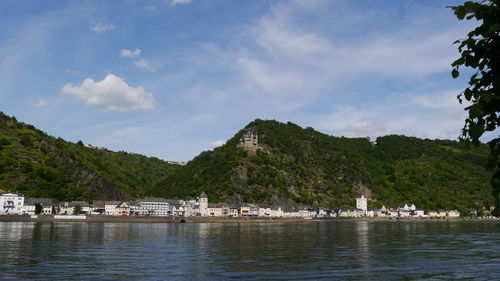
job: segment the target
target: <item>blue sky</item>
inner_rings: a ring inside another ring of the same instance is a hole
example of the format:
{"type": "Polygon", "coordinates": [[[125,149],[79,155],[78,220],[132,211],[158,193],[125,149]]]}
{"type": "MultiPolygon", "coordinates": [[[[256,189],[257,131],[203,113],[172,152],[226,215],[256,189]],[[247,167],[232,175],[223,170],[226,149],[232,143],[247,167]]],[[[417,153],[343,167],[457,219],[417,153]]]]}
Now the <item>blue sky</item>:
{"type": "Polygon", "coordinates": [[[455,96],[466,86],[466,79],[451,79],[450,64],[459,55],[452,41],[465,36],[475,23],[459,22],[446,6],[460,4],[456,1],[358,1],[354,0],[252,1],[220,0],[64,1],[6,0],[0,2],[0,94],[0,110],[53,135],[71,141],[82,140],[86,143],[178,161],[190,160],[199,153],[219,145],[255,118],[294,122],[304,127],[310,126],[324,133],[339,136],[359,137],[401,134],[429,138],[457,139],[466,115],[455,96]]]}

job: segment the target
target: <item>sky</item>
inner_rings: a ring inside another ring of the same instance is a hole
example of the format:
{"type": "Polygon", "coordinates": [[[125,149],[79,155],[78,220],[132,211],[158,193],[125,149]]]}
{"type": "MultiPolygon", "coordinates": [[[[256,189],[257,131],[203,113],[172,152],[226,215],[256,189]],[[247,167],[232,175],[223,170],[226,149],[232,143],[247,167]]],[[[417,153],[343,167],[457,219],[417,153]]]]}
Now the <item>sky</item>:
{"type": "Polygon", "coordinates": [[[451,77],[451,64],[459,55],[454,41],[465,36],[477,23],[457,20],[447,6],[462,4],[458,1],[417,0],[413,1],[309,0],[298,1],[238,0],[174,0],[70,1],[2,0],[0,7],[0,110],[49,134],[74,142],[79,141],[117,151],[127,151],[174,161],[187,161],[204,151],[220,145],[256,118],[296,123],[335,136],[376,138],[390,133],[434,139],[458,139],[467,113],[455,97],[467,86],[466,71],[457,80],[451,77]]]}

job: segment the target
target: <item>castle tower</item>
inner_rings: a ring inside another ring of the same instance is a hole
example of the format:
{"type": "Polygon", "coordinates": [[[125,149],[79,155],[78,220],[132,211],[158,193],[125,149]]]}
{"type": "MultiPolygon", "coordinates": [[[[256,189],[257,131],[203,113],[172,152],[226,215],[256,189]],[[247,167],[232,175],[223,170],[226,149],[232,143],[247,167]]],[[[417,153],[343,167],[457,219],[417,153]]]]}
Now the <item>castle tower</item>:
{"type": "Polygon", "coordinates": [[[366,215],[367,213],[367,198],[363,197],[365,196],[363,195],[362,194],[360,198],[356,198],[356,208],[361,210],[363,211],[363,215],[366,215]]]}
{"type": "Polygon", "coordinates": [[[200,215],[203,216],[207,216],[208,214],[208,198],[205,192],[202,192],[199,199],[199,205],[200,215]]]}
{"type": "Polygon", "coordinates": [[[259,138],[257,132],[254,128],[250,128],[245,130],[239,144],[237,146],[238,148],[242,148],[247,151],[254,152],[257,150],[262,148],[259,144],[259,138]]]}

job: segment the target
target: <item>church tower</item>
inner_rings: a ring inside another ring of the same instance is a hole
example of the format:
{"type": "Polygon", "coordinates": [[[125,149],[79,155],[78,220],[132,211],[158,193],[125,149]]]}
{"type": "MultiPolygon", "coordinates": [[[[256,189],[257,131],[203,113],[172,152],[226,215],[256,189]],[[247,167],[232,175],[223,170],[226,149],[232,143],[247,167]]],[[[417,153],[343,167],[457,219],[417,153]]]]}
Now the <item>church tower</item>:
{"type": "Polygon", "coordinates": [[[361,210],[363,211],[363,215],[366,215],[367,213],[367,198],[363,197],[365,196],[363,195],[362,194],[360,198],[356,198],[356,208],[361,210]]]}
{"type": "Polygon", "coordinates": [[[208,197],[205,192],[202,192],[199,199],[199,205],[200,215],[203,216],[207,216],[208,214],[208,197]]]}

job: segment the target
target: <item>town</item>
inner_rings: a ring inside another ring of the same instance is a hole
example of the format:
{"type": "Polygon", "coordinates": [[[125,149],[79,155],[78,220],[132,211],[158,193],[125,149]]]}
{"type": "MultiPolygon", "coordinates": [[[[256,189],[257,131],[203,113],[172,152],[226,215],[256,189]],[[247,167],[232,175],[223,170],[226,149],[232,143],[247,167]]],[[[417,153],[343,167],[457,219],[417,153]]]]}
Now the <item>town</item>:
{"type": "MultiPolygon", "coordinates": [[[[426,212],[418,208],[413,204],[407,204],[397,207],[389,207],[381,206],[375,209],[368,209],[368,200],[362,195],[356,199],[356,209],[350,209],[341,208],[334,209],[306,206],[294,209],[287,209],[262,205],[244,203],[237,206],[223,203],[210,204],[207,196],[204,192],[198,197],[187,200],[156,198],[146,198],[135,201],[76,201],[55,203],[51,198],[30,198],[18,193],[4,192],[0,194],[0,215],[52,216],[56,218],[69,218],[76,215],[106,216],[169,217],[249,217],[272,218],[301,218],[305,219],[320,218],[358,218],[363,217],[372,218],[376,217],[397,218],[460,218],[460,212],[456,210],[430,210],[426,212]]],[[[476,212],[472,212],[468,215],[474,216],[476,212]]]]}

